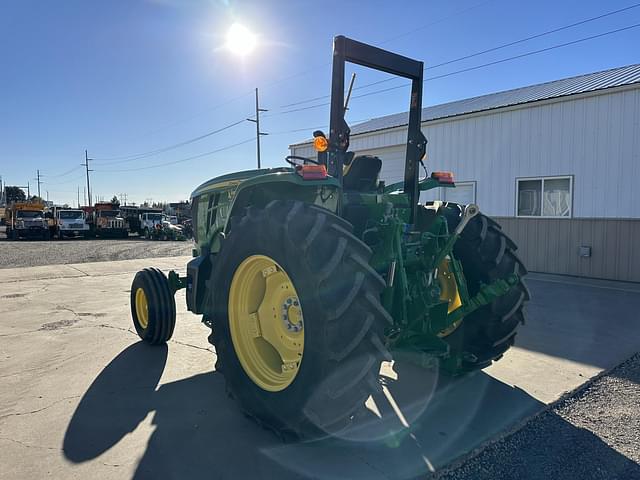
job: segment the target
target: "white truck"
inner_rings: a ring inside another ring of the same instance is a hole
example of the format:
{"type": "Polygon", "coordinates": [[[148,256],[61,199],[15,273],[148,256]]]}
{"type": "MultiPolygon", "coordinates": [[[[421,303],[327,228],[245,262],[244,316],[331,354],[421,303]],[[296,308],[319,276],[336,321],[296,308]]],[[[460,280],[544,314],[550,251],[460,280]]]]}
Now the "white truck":
{"type": "Polygon", "coordinates": [[[159,237],[162,229],[163,223],[163,214],[160,212],[147,212],[140,214],[140,234],[144,236],[147,239],[159,237]]]}
{"type": "Polygon", "coordinates": [[[59,239],[63,239],[66,237],[75,237],[77,236],[88,237],[90,233],[90,226],[87,221],[85,213],[83,210],[75,209],[56,209],[55,214],[56,235],[59,239]]]}

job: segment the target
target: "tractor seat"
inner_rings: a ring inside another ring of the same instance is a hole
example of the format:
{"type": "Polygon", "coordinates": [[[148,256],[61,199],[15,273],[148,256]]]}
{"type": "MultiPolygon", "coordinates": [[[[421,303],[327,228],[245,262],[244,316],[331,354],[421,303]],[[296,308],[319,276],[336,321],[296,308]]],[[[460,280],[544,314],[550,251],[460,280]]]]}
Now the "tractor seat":
{"type": "Polygon", "coordinates": [[[380,158],[373,156],[364,155],[360,156],[355,156],[351,162],[345,166],[343,173],[343,187],[345,191],[356,191],[360,192],[375,191],[377,188],[379,174],[382,166],[382,162],[380,158]]]}

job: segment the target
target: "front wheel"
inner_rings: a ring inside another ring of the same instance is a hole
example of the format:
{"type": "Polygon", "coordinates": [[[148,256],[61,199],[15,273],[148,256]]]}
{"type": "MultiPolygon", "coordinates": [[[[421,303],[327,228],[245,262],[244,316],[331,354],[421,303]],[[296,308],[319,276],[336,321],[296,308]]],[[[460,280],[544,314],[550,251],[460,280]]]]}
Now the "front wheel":
{"type": "Polygon", "coordinates": [[[211,284],[213,301],[205,315],[213,323],[211,340],[217,351],[216,369],[224,375],[229,391],[248,415],[285,436],[312,437],[325,433],[335,433],[347,425],[371,393],[379,391],[378,377],[381,360],[391,358],[383,343],[383,332],[392,320],[380,304],[379,296],[386,283],[368,264],[372,251],[351,233],[352,225],[324,209],[300,202],[274,200],[263,209],[249,207],[240,219],[232,219],[231,229],[218,254],[211,284]]]}
{"type": "Polygon", "coordinates": [[[132,283],[130,300],[132,317],[135,329],[141,339],[150,344],[156,345],[166,343],[171,337],[174,330],[176,318],[176,308],[174,296],[170,289],[167,277],[159,270],[155,268],[145,268],[137,273],[132,283]]]}

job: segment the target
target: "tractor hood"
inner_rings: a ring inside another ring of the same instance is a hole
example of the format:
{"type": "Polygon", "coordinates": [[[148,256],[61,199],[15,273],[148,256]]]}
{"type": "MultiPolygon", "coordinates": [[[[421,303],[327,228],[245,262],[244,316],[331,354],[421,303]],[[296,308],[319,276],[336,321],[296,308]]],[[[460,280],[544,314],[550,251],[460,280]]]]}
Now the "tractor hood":
{"type": "Polygon", "coordinates": [[[200,195],[212,191],[236,188],[241,184],[247,183],[280,182],[278,181],[310,185],[317,184],[331,184],[339,187],[338,181],[332,177],[321,180],[303,180],[301,176],[295,173],[294,168],[288,167],[276,167],[278,168],[260,169],[242,171],[216,177],[202,184],[195,189],[191,195],[191,200],[200,195]]]}
{"type": "Polygon", "coordinates": [[[278,168],[249,170],[236,172],[216,177],[198,186],[191,195],[192,199],[204,192],[208,191],[236,186],[251,178],[268,174],[291,173],[293,172],[293,168],[283,167],[278,168]]]}

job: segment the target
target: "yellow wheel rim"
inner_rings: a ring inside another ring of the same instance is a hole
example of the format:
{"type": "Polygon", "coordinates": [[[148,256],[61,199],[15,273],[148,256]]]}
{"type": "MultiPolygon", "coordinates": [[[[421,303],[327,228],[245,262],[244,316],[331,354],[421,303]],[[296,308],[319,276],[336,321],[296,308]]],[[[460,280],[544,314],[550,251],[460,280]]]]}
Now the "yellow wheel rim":
{"type": "Polygon", "coordinates": [[[287,273],[279,264],[269,257],[261,255],[254,255],[245,259],[237,268],[232,279],[229,296],[228,313],[231,337],[236,354],[244,370],[254,383],[264,390],[274,392],[284,390],[294,381],[300,367],[304,346],[304,324],[302,307],[297,293],[292,281],[287,273]]]}
{"type": "Polygon", "coordinates": [[[148,307],[148,303],[146,295],[143,288],[137,288],[135,298],[136,313],[138,322],[142,329],[146,329],[148,325],[149,316],[148,307]]]}
{"type": "MultiPolygon", "coordinates": [[[[438,268],[437,278],[439,282],[441,291],[440,300],[448,302],[448,309],[447,314],[451,313],[462,305],[455,276],[451,270],[449,258],[445,258],[438,268]]],[[[462,321],[462,318],[437,334],[440,337],[444,337],[449,335],[458,328],[462,321]]]]}

